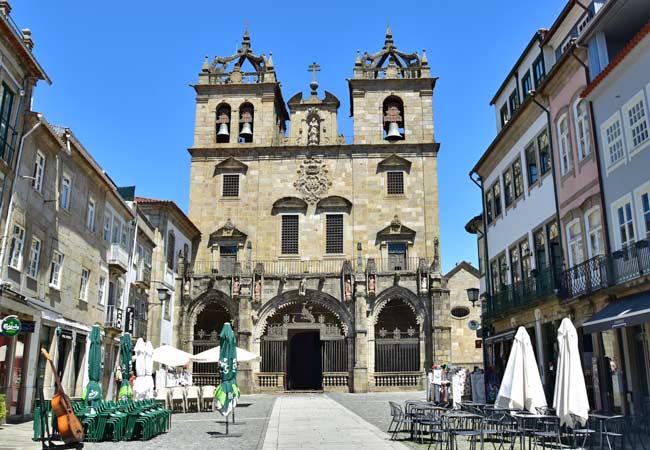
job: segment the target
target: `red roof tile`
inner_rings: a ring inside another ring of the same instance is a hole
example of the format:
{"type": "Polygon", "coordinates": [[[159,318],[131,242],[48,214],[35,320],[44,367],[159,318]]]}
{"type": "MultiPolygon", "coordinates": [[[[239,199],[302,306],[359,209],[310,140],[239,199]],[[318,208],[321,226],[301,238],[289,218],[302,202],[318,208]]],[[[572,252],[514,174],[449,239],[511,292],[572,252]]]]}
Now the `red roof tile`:
{"type": "Polygon", "coordinates": [[[590,94],[625,58],[646,36],[650,35],[650,22],[648,22],[625,46],[602,72],[585,88],[581,94],[583,98],[590,94]]]}
{"type": "Polygon", "coordinates": [[[182,211],[174,201],[168,200],[163,200],[136,196],[134,199],[136,203],[143,204],[165,204],[169,205],[179,213],[187,222],[192,229],[199,235],[201,234],[200,231],[187,215],[182,211]]]}

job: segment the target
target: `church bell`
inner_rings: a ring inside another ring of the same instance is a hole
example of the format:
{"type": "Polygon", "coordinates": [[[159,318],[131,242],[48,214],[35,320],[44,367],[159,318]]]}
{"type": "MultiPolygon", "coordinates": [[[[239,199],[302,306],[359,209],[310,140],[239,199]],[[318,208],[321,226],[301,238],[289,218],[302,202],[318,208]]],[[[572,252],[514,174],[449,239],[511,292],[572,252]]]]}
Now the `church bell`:
{"type": "Polygon", "coordinates": [[[384,139],[390,141],[402,139],[403,137],[399,131],[399,127],[397,122],[390,122],[389,125],[388,131],[384,139]]]}
{"type": "Polygon", "coordinates": [[[242,138],[248,138],[252,137],[252,133],[251,124],[247,122],[243,123],[242,128],[239,135],[242,138]]]}
{"type": "Polygon", "coordinates": [[[218,138],[220,136],[228,137],[229,135],[228,125],[225,123],[220,123],[219,126],[217,134],[218,138]]]}

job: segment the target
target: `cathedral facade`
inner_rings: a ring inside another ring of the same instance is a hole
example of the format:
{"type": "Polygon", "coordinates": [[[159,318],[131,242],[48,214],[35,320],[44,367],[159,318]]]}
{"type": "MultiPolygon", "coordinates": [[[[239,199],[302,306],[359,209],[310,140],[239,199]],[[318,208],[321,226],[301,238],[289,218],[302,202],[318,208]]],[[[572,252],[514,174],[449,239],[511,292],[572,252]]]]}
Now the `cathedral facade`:
{"type": "MultiPolygon", "coordinates": [[[[338,133],[337,120],[340,101],[330,92],[319,95],[315,63],[309,98],[298,92],[285,103],[271,56],[254,54],[247,31],[240,48],[233,56],[206,59],[197,82],[195,135],[191,153],[190,218],[202,233],[201,243],[192,256],[182,260],[181,301],[175,304],[177,346],[195,354],[215,345],[223,323],[230,320],[237,334],[239,346],[261,356],[258,360],[240,364],[239,382],[245,392],[324,389],[357,392],[424,386],[425,369],[435,363],[449,362],[451,342],[449,292],[441,272],[438,205],[437,160],[439,145],[434,139],[433,96],[436,78],[431,76],[426,53],[403,53],[396,48],[389,28],[381,51],[356,55],[349,89],[354,136],[347,140],[338,133]]],[[[196,384],[216,384],[217,364],[194,363],[193,371],[196,384]]]]}

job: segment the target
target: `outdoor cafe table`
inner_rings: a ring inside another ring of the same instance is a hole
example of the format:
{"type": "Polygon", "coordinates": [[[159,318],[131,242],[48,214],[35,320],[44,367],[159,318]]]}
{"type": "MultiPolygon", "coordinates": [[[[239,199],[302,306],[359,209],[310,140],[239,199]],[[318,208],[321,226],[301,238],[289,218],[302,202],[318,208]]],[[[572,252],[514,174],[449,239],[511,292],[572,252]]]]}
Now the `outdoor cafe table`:
{"type": "MultiPolygon", "coordinates": [[[[479,420],[483,420],[483,416],[481,415],[460,410],[448,410],[442,415],[445,417],[451,419],[462,419],[479,420]]],[[[455,441],[452,437],[453,429],[447,429],[447,437],[449,445],[449,450],[454,450],[454,445],[455,441]]],[[[483,448],[483,432],[481,429],[481,435],[480,450],[484,449],[483,448]]]]}
{"type": "Polygon", "coordinates": [[[604,446],[603,435],[604,437],[604,424],[607,419],[616,418],[622,418],[625,416],[619,415],[612,415],[596,413],[591,413],[588,418],[596,420],[599,422],[598,430],[599,436],[599,446],[600,450],[603,450],[604,446]]]}
{"type": "MultiPolygon", "coordinates": [[[[525,433],[529,431],[531,432],[537,429],[526,425],[526,422],[533,420],[535,421],[535,425],[537,425],[538,421],[549,420],[557,420],[557,416],[553,415],[544,415],[538,414],[528,413],[524,411],[514,411],[509,414],[517,421],[517,427],[519,432],[520,442],[520,446],[521,450],[525,450],[525,433]]],[[[530,438],[529,443],[530,445],[530,438]]]]}

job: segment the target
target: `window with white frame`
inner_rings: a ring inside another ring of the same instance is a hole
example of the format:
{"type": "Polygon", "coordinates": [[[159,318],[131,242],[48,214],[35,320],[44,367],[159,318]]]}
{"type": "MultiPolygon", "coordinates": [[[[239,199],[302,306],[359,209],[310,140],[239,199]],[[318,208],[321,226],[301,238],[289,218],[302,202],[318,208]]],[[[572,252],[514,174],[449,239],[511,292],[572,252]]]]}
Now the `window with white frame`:
{"type": "Polygon", "coordinates": [[[14,225],[10,246],[9,253],[9,266],[16,270],[21,270],[22,262],[22,254],[24,242],[25,234],[25,229],[18,225],[14,225]]]}
{"type": "Polygon", "coordinates": [[[562,175],[566,175],[571,169],[572,162],[569,131],[569,122],[567,114],[563,114],[558,121],[557,126],[557,130],[559,142],[561,169],[562,175]]]}
{"type": "Polygon", "coordinates": [[[619,248],[627,246],[633,243],[635,239],[635,232],[631,201],[627,200],[622,202],[615,206],[616,217],[616,221],[618,228],[618,240],[619,248]]]}
{"type": "Polygon", "coordinates": [[[61,276],[64,258],[63,254],[57,251],[53,251],[53,256],[52,256],[50,276],[49,284],[52,288],[60,289],[61,283],[61,276]]]}
{"type": "Polygon", "coordinates": [[[38,275],[41,247],[41,241],[37,238],[33,236],[31,243],[29,261],[27,271],[27,276],[33,279],[36,279],[38,275]]]}
{"type": "Polygon", "coordinates": [[[648,122],[647,113],[647,109],[643,91],[641,91],[630,100],[623,108],[624,114],[624,118],[626,125],[626,131],[631,152],[643,144],[648,142],[649,138],[648,122]]]}
{"type": "Polygon", "coordinates": [[[70,206],[71,188],[71,179],[68,175],[63,175],[61,182],[60,203],[60,207],[63,209],[68,210],[70,206]]]}
{"type": "Polygon", "coordinates": [[[607,166],[610,167],[621,161],[624,157],[624,145],[620,117],[619,113],[617,112],[601,126],[601,130],[605,144],[607,159],[607,166]]]}
{"type": "Polygon", "coordinates": [[[93,231],[95,230],[96,205],[95,201],[91,199],[88,201],[87,214],[87,218],[86,223],[88,230],[93,231]]]}
{"type": "Polygon", "coordinates": [[[604,247],[602,225],[602,218],[600,208],[596,207],[588,211],[585,215],[585,223],[588,240],[588,255],[590,258],[604,253],[604,247]]]}
{"type": "Polygon", "coordinates": [[[571,267],[581,263],[584,259],[583,244],[581,225],[579,219],[575,219],[567,225],[567,237],[569,248],[569,263],[571,267]]]}
{"type": "Polygon", "coordinates": [[[640,223],[642,224],[644,235],[644,239],[650,239],[650,188],[645,188],[644,192],[641,192],[638,198],[638,205],[640,209],[639,213],[640,223]]]}
{"type": "Polygon", "coordinates": [[[111,231],[112,215],[106,210],[105,209],[104,219],[103,236],[103,240],[108,243],[112,242],[111,241],[111,231]]]}
{"type": "Polygon", "coordinates": [[[90,277],[90,270],[86,269],[87,268],[82,268],[80,283],[79,299],[83,301],[87,302],[88,294],[88,288],[90,277]]]}
{"type": "Polygon", "coordinates": [[[42,193],[43,189],[43,182],[45,167],[46,158],[42,152],[37,151],[34,165],[32,185],[37,191],[42,193]]]}
{"type": "Polygon", "coordinates": [[[100,267],[100,273],[98,287],[98,304],[103,305],[105,304],[107,291],[108,275],[108,269],[103,263],[100,267]]]}
{"type": "Polygon", "coordinates": [[[576,137],[578,148],[578,156],[579,160],[582,160],[591,154],[592,149],[591,149],[590,126],[588,111],[586,101],[583,99],[578,99],[574,105],[574,114],[576,137]]]}

